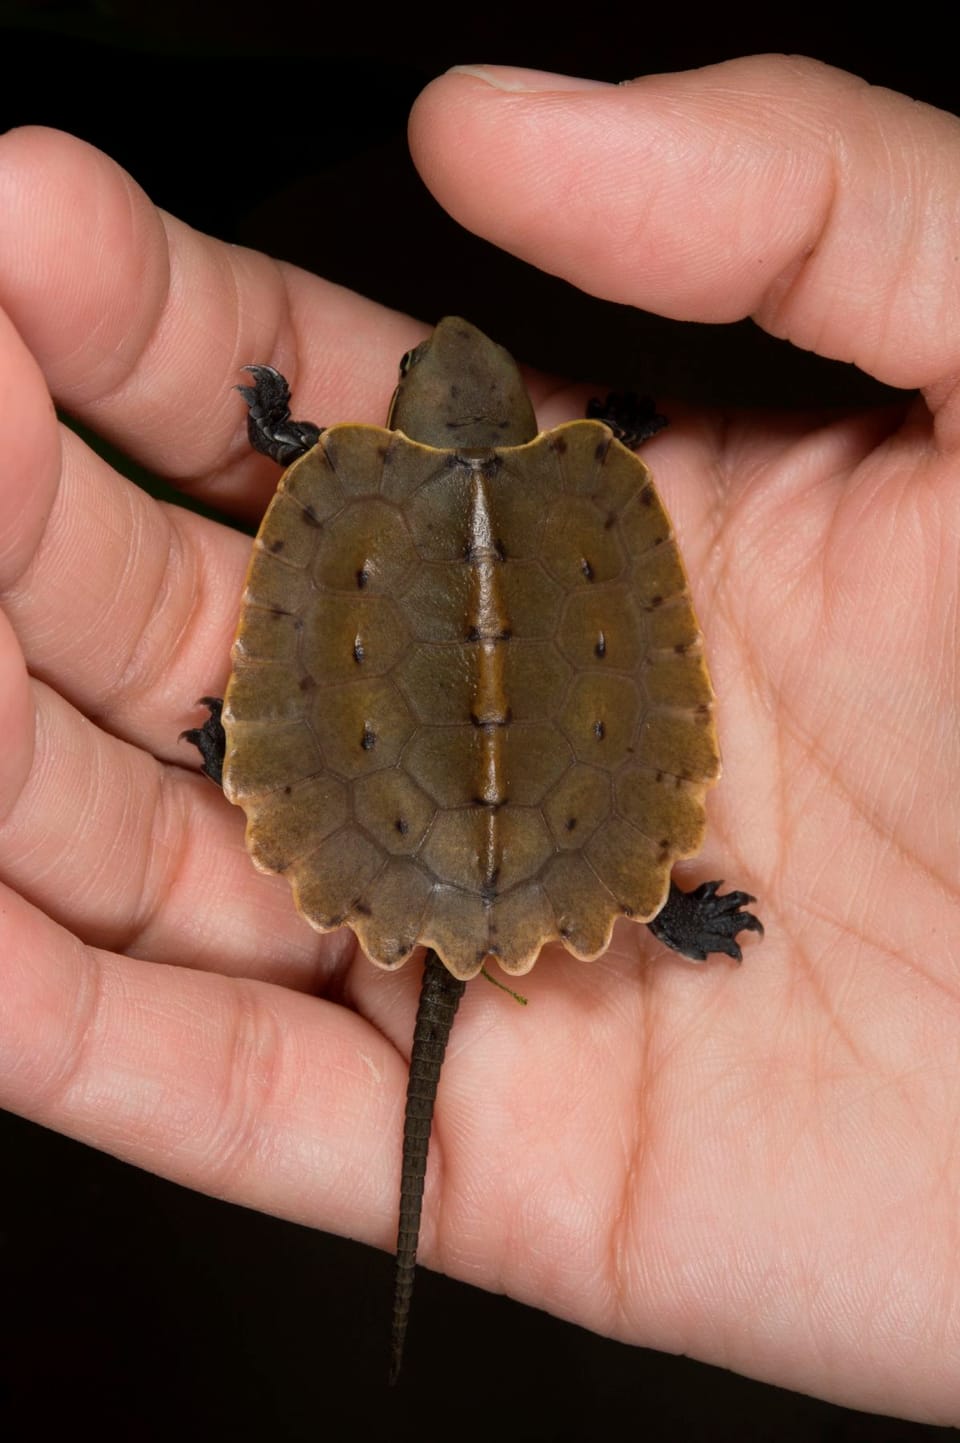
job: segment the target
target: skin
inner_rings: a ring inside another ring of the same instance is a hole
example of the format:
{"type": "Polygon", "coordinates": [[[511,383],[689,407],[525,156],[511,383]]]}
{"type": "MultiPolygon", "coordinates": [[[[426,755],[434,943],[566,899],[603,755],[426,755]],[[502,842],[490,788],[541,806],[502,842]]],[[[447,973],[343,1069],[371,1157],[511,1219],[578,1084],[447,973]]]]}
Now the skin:
{"type": "MultiPolygon", "coordinates": [[[[720,322],[747,314],[778,335],[925,394],[891,411],[836,417],[682,416],[645,449],[682,538],[718,694],[726,777],[711,798],[708,844],[682,880],[720,876],[757,894],[767,934],[739,970],[720,961],[698,968],[660,950],[644,928],[622,924],[608,955],[589,966],[551,948],[525,981],[526,1010],[484,985],[467,989],[445,1066],[427,1186],[422,1260],[625,1340],[677,1351],[865,1409],[960,1423],[957,1217],[960,1187],[958,551],[960,123],[814,62],[767,56],[614,88],[511,71],[446,75],[420,97],[410,127],[415,160],[437,197],[461,222],[591,292],[673,316],[720,322]]],[[[247,449],[234,384],[244,361],[267,358],[288,375],[302,416],[380,421],[399,358],[427,329],[309,276],[196,234],[155,209],[111,161],[64,135],[28,129],[0,140],[0,389],[8,416],[0,472],[0,1100],[9,1108],[196,1188],[387,1247],[393,1245],[402,1104],[419,969],[384,975],[358,956],[348,933],[319,937],[293,914],[285,882],[255,873],[243,849],[241,818],[196,771],[177,732],[200,719],[190,700],[222,687],[248,543],[225,528],[149,500],[56,424],[50,397],[181,487],[245,517],[261,512],[277,472],[247,449]]],[[[580,414],[585,392],[534,386],[543,426],[580,414]]]]}

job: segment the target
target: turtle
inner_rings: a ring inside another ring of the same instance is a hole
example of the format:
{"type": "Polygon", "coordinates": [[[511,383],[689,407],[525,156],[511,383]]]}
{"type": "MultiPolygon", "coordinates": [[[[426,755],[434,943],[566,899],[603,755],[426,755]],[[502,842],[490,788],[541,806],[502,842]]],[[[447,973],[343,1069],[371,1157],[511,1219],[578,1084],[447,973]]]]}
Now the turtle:
{"type": "Polygon", "coordinates": [[[632,449],[666,423],[649,404],[625,394],[590,404],[587,418],[540,432],[520,371],[508,352],[460,317],[447,317],[403,359],[385,427],[348,423],[324,428],[291,418],[289,386],[274,367],[250,365],[253,385],[241,386],[252,446],[286,467],[253,546],[225,698],[206,697],[207,722],[182,734],[201,749],[203,769],[246,814],[246,844],[257,868],[287,876],[299,911],[320,932],[348,925],[374,965],[394,970],[426,946],[405,1109],[390,1377],[399,1375],[410,1310],[429,1137],[444,1051],[465,985],[493,959],[508,976],[524,975],[552,940],[586,961],[603,953],[621,916],[646,924],[660,942],[696,962],[715,952],[741,960],[738,933],[763,930],[749,895],[712,880],[685,892],[670,877],[674,863],[699,851],[705,828],[705,794],[721,772],[711,684],[678,544],[649,469],[632,449]]]}

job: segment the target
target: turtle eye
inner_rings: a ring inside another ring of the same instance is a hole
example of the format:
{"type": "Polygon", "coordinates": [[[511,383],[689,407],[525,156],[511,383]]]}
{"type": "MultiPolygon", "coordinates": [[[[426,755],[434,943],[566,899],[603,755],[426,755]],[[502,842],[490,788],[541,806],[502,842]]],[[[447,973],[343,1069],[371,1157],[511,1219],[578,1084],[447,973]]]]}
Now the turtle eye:
{"type": "Polygon", "coordinates": [[[402,380],[414,366],[420,361],[430,345],[430,337],[404,354],[399,365],[399,375],[402,380]]]}

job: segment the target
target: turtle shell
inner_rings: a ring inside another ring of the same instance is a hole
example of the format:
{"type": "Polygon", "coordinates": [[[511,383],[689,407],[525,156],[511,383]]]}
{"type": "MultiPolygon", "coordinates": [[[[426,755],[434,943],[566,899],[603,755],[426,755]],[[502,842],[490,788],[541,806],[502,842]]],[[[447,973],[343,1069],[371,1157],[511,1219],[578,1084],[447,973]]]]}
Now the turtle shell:
{"type": "Polygon", "coordinates": [[[301,913],[321,931],[349,924],[375,964],[397,968],[419,943],[432,947],[455,977],[472,978],[491,955],[507,973],[526,973],[546,943],[557,938],[579,958],[602,953],[618,916],[650,921],[665,903],[673,863],[698,851],[703,835],[705,790],[720,774],[712,691],[678,546],[648,468],[600,422],[579,420],[512,447],[446,450],[411,441],[403,433],[367,425],[335,425],[286,472],[261,526],[250,565],[223,716],[227,740],[223,789],[247,814],[247,845],[259,868],[288,876],[301,913]]]}

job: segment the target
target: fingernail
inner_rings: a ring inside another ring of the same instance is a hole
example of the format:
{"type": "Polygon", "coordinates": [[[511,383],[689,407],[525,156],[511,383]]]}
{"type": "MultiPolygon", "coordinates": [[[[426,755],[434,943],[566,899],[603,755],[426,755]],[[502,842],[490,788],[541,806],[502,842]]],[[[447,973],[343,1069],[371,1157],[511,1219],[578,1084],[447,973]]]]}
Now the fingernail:
{"type": "Polygon", "coordinates": [[[560,75],[553,73],[508,66],[467,66],[453,66],[447,73],[469,75],[501,90],[514,93],[556,91],[578,91],[611,88],[606,82],[560,75]]]}

